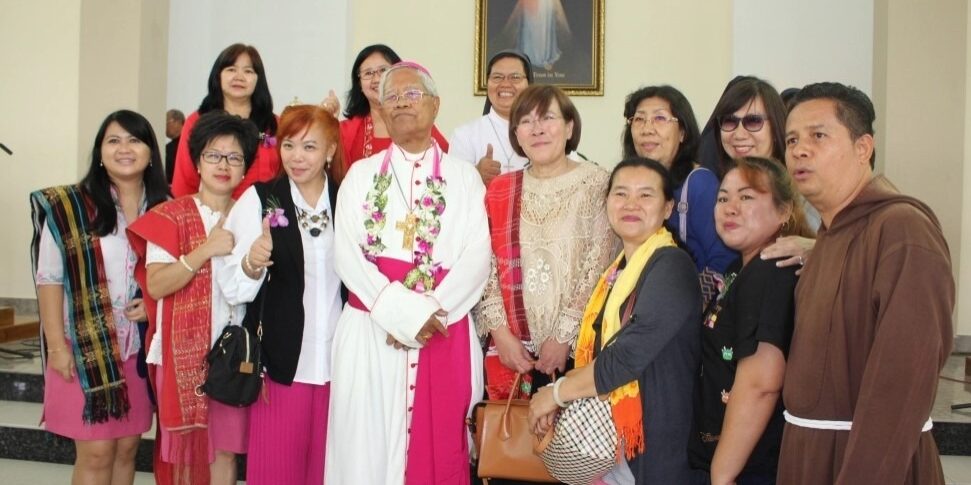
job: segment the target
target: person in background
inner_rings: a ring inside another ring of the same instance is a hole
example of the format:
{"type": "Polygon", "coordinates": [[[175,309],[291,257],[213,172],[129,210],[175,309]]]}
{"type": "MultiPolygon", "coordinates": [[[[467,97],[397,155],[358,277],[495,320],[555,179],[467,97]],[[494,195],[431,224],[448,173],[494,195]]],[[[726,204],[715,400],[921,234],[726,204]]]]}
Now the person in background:
{"type": "Polygon", "coordinates": [[[224,225],[235,236],[235,247],[217,276],[221,288],[230,304],[248,303],[244,325],[262,338],[261,342],[266,373],[261,398],[251,406],[246,478],[248,484],[321,484],[324,478],[331,390],[333,336],[341,308],[341,281],[336,277],[334,207],[339,183],[343,176],[338,121],[323,107],[297,104],[283,110],[278,131],[282,174],[267,182],[256,183],[238,199],[224,225]]]}
{"type": "Polygon", "coordinates": [[[233,192],[233,199],[237,198],[252,184],[259,181],[266,181],[276,176],[279,170],[280,162],[276,142],[277,119],[273,112],[273,104],[263,63],[256,47],[237,43],[229,46],[218,55],[212,67],[207,84],[207,94],[197,111],[189,116],[183,128],[176,157],[172,191],[176,197],[198,193],[200,178],[190,155],[188,144],[189,136],[200,115],[216,110],[222,110],[253,122],[259,131],[260,142],[254,163],[247,171],[243,180],[233,192]]]}
{"type": "MultiPolygon", "coordinates": [[[[341,121],[341,137],[344,153],[345,172],[357,161],[371,156],[391,146],[392,142],[387,125],[388,121],[382,115],[380,94],[378,90],[383,75],[392,65],[401,61],[400,56],[387,46],[380,43],[363,48],[358,54],[352,66],[351,75],[351,87],[346,95],[345,120],[341,121]]],[[[442,151],[449,152],[449,143],[434,125],[431,134],[442,151]]],[[[327,109],[333,109],[334,105],[327,99],[327,109]]]]}
{"type": "Polygon", "coordinates": [[[797,267],[778,267],[774,261],[761,259],[760,252],[782,235],[813,236],[801,211],[800,199],[783,164],[777,160],[755,157],[744,157],[727,162],[715,209],[716,226],[721,239],[742,256],[726,272],[726,282],[715,302],[707,309],[702,330],[702,368],[695,406],[695,426],[697,430],[689,443],[693,467],[710,471],[712,485],[774,484],[784,421],[780,397],[787,353],[793,330],[794,293],[797,267]]]}
{"type": "Polygon", "coordinates": [[[663,165],[653,160],[636,158],[621,161],[610,175],[606,206],[610,226],[622,241],[623,249],[601,276],[585,309],[576,348],[576,368],[551,386],[540,389],[530,400],[529,425],[540,437],[554,424],[557,411],[576,399],[608,395],[623,460],[604,480],[609,483],[668,484],[690,484],[694,473],[689,467],[687,450],[692,421],[691,404],[700,354],[701,295],[696,270],[688,254],[677,246],[674,237],[663,225],[674,207],[671,179],[663,165]]]}
{"type": "Polygon", "coordinates": [[[717,292],[717,285],[727,267],[738,255],[725,246],[718,236],[713,219],[719,181],[715,173],[696,164],[693,157],[700,137],[692,106],[682,93],[673,87],[664,85],[641,88],[628,95],[624,109],[626,124],[623,134],[623,151],[625,157],[646,157],[660,162],[671,174],[677,210],[670,215],[668,225],[693,258],[701,279],[705,305],[717,292]]]}
{"type": "Polygon", "coordinates": [[[227,303],[214,276],[223,266],[234,245],[233,234],[222,227],[233,203],[231,195],[255,157],[259,134],[251,122],[220,111],[212,111],[201,116],[190,136],[189,144],[190,154],[200,175],[199,193],[161,203],[128,227],[129,239],[141,262],[136,268],[136,276],[145,298],[150,323],[146,338],[148,345],[146,360],[151,366],[155,394],[159,403],[155,461],[153,469],[157,483],[162,485],[211,483],[227,485],[236,483],[236,455],[245,453],[249,409],[226,405],[196,393],[196,388],[206,382],[206,356],[227,324],[241,325],[245,309],[242,305],[232,306],[227,303]]]}
{"type": "Polygon", "coordinates": [[[616,239],[608,224],[604,204],[609,173],[591,162],[577,162],[566,157],[580,142],[581,124],[579,113],[567,95],[554,86],[538,85],[526,88],[512,106],[509,127],[506,132],[516,153],[529,161],[528,168],[500,175],[490,185],[485,197],[494,254],[489,281],[474,314],[479,335],[489,335],[485,362],[488,399],[506,399],[517,373],[525,374],[520,388],[525,396],[550,381],[550,375],[561,374],[572,367],[571,351],[575,344],[584,308],[599,275],[608,264],[617,246],[616,239]]]}
{"type": "Polygon", "coordinates": [[[151,124],[139,113],[121,109],[107,116],[96,134],[87,173],[78,184],[43,189],[30,194],[34,229],[31,251],[42,331],[42,355],[44,359],[44,422],[46,430],[73,440],[76,452],[72,483],[128,485],[134,481],[134,461],[141,435],[151,427],[153,408],[146,379],[137,373],[137,356],[141,347],[136,322],[146,320],[146,310],[133,275],[137,260],[124,229],[141,214],[169,197],[160,151],[151,124]]]}
{"type": "Polygon", "coordinates": [[[497,52],[489,61],[487,68],[487,96],[482,116],[457,128],[450,139],[450,154],[458,159],[474,162],[486,187],[499,174],[523,169],[529,160],[514,151],[509,134],[509,119],[512,107],[520,92],[528,87],[533,81],[532,69],[528,56],[513,49],[497,52]]]}
{"type": "Polygon", "coordinates": [[[166,154],[165,155],[165,169],[166,179],[170,185],[174,177],[175,162],[177,150],[182,129],[185,122],[185,116],[181,111],[174,109],[169,109],[166,114],[166,137],[171,140],[165,145],[166,154]]]}
{"type": "Polygon", "coordinates": [[[952,349],[955,288],[948,247],[936,215],[925,203],[900,193],[886,177],[873,175],[875,110],[869,98],[858,89],[835,83],[821,83],[806,86],[796,94],[786,122],[786,165],[800,193],[819,211],[822,221],[812,259],[805,266],[796,289],[795,329],[786,368],[783,397],[787,415],[779,463],[778,482],[788,485],[833,484],[877,484],[932,485],[945,483],[929,416],[933,407],[939,375],[952,349]]]}

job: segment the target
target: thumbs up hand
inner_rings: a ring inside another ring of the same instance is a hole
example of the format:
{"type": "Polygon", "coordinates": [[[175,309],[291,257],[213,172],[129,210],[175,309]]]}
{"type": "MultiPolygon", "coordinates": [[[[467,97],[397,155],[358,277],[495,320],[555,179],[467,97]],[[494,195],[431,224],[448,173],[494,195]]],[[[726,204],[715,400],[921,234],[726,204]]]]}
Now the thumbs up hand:
{"type": "Polygon", "coordinates": [[[336,119],[340,111],[340,102],[336,95],[335,91],[332,88],[329,92],[327,97],[320,103],[320,107],[332,114],[336,119]]]}
{"type": "Polygon", "coordinates": [[[209,258],[227,255],[231,253],[235,243],[233,234],[229,231],[223,228],[225,221],[225,216],[222,216],[210,233],[204,244],[207,250],[209,258]]]}
{"type": "Polygon", "coordinates": [[[484,184],[488,186],[493,179],[501,173],[501,166],[499,162],[493,159],[493,148],[491,144],[487,144],[486,154],[478,161],[476,167],[479,172],[484,184]]]}
{"type": "Polygon", "coordinates": [[[272,265],[271,257],[273,248],[273,242],[270,230],[270,224],[269,217],[264,217],[262,221],[262,233],[253,243],[244,263],[244,269],[249,269],[253,272],[260,273],[263,269],[272,265]]]}

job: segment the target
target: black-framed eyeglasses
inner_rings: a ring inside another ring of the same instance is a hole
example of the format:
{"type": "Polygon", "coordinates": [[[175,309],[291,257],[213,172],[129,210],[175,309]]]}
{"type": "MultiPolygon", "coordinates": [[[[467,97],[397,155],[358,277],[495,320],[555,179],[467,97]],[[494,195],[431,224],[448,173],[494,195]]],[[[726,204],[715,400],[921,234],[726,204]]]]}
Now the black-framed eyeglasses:
{"type": "Polygon", "coordinates": [[[368,80],[372,79],[375,75],[380,76],[390,69],[390,66],[383,66],[378,68],[361,71],[358,75],[360,79],[364,80],[368,80]]]}
{"type": "Polygon", "coordinates": [[[409,89],[399,94],[397,93],[386,94],[382,99],[382,104],[395,104],[399,102],[400,99],[412,104],[418,103],[422,98],[428,94],[418,89],[409,89]]]}
{"type": "Polygon", "coordinates": [[[225,154],[214,151],[206,151],[201,154],[201,160],[209,164],[218,165],[224,158],[230,166],[239,167],[243,166],[245,162],[244,156],[242,154],[235,152],[225,154]]]}
{"type": "Polygon", "coordinates": [[[494,73],[488,76],[488,82],[491,84],[500,84],[505,81],[509,81],[511,83],[517,84],[527,79],[527,75],[519,73],[505,74],[498,73],[494,73]]]}
{"type": "Polygon", "coordinates": [[[732,115],[723,116],[719,118],[719,126],[721,131],[728,132],[735,131],[740,123],[746,131],[753,132],[760,131],[763,127],[766,120],[765,116],[758,114],[748,114],[740,118],[738,116],[732,115]]]}

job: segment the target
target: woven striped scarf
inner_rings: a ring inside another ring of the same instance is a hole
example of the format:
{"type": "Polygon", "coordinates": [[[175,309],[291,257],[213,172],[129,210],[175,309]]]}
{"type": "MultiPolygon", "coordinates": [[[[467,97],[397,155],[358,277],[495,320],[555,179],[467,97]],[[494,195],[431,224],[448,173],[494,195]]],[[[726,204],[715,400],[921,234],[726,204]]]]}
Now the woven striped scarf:
{"type": "Polygon", "coordinates": [[[100,242],[100,238],[90,233],[90,222],[93,215],[93,207],[87,200],[79,186],[55,186],[30,194],[34,232],[31,249],[33,268],[36,275],[41,229],[47,224],[61,253],[64,264],[64,287],[67,300],[67,332],[85,401],[81,417],[86,424],[106,422],[110,418],[119,419],[127,416],[130,406],[117,337],[100,242]]]}

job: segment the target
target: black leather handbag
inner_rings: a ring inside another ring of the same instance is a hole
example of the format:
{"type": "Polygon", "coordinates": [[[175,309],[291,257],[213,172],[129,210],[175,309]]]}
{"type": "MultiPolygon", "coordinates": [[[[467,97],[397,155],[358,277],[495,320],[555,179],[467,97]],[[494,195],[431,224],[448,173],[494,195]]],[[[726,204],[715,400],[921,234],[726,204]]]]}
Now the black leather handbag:
{"type": "Polygon", "coordinates": [[[266,298],[262,298],[260,304],[260,315],[259,322],[255,335],[243,325],[227,325],[206,357],[209,367],[205,382],[196,389],[196,393],[225,404],[238,407],[247,407],[258,399],[263,382],[264,370],[261,345],[263,306],[266,298]]]}

